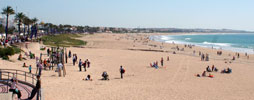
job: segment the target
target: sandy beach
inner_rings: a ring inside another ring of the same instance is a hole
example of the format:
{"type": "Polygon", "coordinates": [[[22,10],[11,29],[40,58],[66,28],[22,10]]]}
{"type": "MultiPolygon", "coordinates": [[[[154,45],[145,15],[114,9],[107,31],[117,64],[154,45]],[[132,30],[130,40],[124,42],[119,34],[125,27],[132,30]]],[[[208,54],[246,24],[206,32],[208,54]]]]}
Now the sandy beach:
{"type": "MultiPolygon", "coordinates": [[[[41,80],[45,100],[253,100],[254,90],[254,79],[251,77],[254,76],[254,55],[250,55],[250,60],[243,54],[234,61],[230,61],[235,54],[235,52],[225,51],[220,56],[216,54],[217,50],[208,48],[197,47],[185,48],[184,45],[160,43],[153,41],[147,39],[150,34],[123,34],[99,33],[98,34],[86,35],[79,39],[89,42],[83,48],[74,47],[67,48],[67,50],[77,54],[78,58],[84,60],[88,58],[92,66],[85,71],[79,72],[78,63],[74,67],[72,64],[72,58],[68,59],[68,63],[65,64],[67,73],[66,77],[59,77],[57,72],[50,70],[43,70],[41,80]],[[213,65],[218,68],[220,72],[210,72],[215,78],[203,77],[196,77],[195,74],[201,74],[207,68],[205,67],[213,65]],[[160,62],[162,56],[164,60],[164,66],[159,66],[159,69],[151,68],[149,64],[156,61],[160,62]],[[203,53],[209,53],[210,61],[201,61],[198,53],[199,51],[203,53]],[[100,80],[103,71],[107,71],[110,79],[109,81],[104,81],[100,80]],[[126,71],[123,79],[120,79],[119,69],[122,64],[126,71]],[[233,70],[231,74],[221,74],[220,71],[229,67],[233,70]],[[86,81],[82,80],[89,74],[92,76],[93,81],[86,81]],[[177,46],[184,49],[184,51],[178,51],[174,48],[177,46]],[[169,55],[170,61],[166,60],[169,55]],[[195,49],[196,53],[192,54],[195,49]],[[172,54],[175,50],[176,54],[172,54]]],[[[28,71],[28,68],[21,67],[24,62],[28,65],[32,65],[32,73],[35,73],[36,68],[35,59],[30,59],[22,61],[17,61],[18,53],[10,58],[12,62],[8,61],[0,60],[0,65],[2,69],[15,69],[28,71]]],[[[40,47],[44,45],[37,43],[29,43],[27,50],[23,44],[21,47],[25,52],[32,51],[37,57],[41,53],[47,54],[46,50],[41,52],[40,47]]],[[[42,57],[47,59],[46,55],[42,57]]]]}

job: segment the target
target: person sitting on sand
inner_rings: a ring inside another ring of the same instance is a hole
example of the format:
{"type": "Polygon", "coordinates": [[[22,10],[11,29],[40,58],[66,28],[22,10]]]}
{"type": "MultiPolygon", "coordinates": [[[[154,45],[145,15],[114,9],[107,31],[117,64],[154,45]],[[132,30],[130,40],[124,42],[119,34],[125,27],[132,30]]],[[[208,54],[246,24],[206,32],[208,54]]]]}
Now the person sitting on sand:
{"type": "Polygon", "coordinates": [[[213,64],[212,66],[212,71],[214,71],[214,67],[215,68],[213,64]]]}
{"type": "Polygon", "coordinates": [[[21,53],[18,57],[18,61],[19,59],[21,62],[22,58],[22,54],[21,53]]]}
{"type": "Polygon", "coordinates": [[[91,76],[89,75],[87,75],[86,79],[82,79],[88,81],[92,81],[91,76]]]}
{"type": "Polygon", "coordinates": [[[208,72],[211,72],[211,70],[209,66],[206,68],[207,73],[208,72]]]}
{"type": "Polygon", "coordinates": [[[223,70],[222,69],[221,73],[232,73],[232,69],[228,68],[223,70]]]}
{"type": "Polygon", "coordinates": [[[23,62],[23,66],[21,67],[28,67],[25,62],[24,64],[23,62]]]}
{"type": "Polygon", "coordinates": [[[108,76],[109,78],[109,76],[105,70],[102,74],[102,78],[103,76],[102,80],[109,80],[108,76]]]}
{"type": "Polygon", "coordinates": [[[235,56],[233,56],[232,60],[235,60],[235,56]]]}
{"type": "Polygon", "coordinates": [[[198,77],[201,77],[200,74],[195,75],[198,77]]]}
{"type": "Polygon", "coordinates": [[[232,69],[228,68],[227,69],[226,73],[231,73],[232,71],[232,69]]]}
{"type": "Polygon", "coordinates": [[[219,70],[215,67],[214,70],[216,72],[219,70]]]}
{"type": "Polygon", "coordinates": [[[205,70],[202,74],[203,77],[206,77],[206,72],[205,70]]]}

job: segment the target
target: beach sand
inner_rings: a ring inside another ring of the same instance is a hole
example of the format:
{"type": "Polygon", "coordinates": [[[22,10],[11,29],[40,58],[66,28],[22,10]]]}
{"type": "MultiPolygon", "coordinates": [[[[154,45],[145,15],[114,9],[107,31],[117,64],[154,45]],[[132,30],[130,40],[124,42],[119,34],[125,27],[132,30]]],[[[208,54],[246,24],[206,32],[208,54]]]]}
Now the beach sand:
{"type": "MultiPolygon", "coordinates": [[[[161,50],[162,43],[145,40],[149,36],[145,34],[119,34],[99,33],[101,34],[87,35],[79,39],[81,39],[88,42],[88,44],[82,48],[78,48],[72,47],[67,49],[78,55],[78,59],[84,60],[88,58],[91,63],[91,67],[87,69],[87,72],[79,72],[78,65],[74,66],[72,64],[72,59],[68,59],[68,63],[65,64],[67,73],[66,77],[58,77],[57,73],[53,71],[43,71],[41,80],[45,100],[253,100],[254,90],[254,80],[252,76],[254,76],[254,56],[250,55],[249,61],[242,53],[240,59],[237,59],[231,63],[224,63],[229,61],[235,53],[230,51],[223,51],[223,55],[219,56],[215,54],[217,50],[199,47],[187,48],[183,51],[177,51],[174,48],[178,44],[163,44],[163,48],[161,50]],[[201,74],[209,64],[209,66],[215,65],[219,70],[219,72],[212,72],[215,78],[201,77],[196,77],[195,74],[201,74]],[[149,64],[156,61],[160,62],[162,56],[164,59],[164,67],[159,66],[159,69],[151,68],[149,64]],[[210,61],[201,61],[198,55],[198,51],[209,54],[210,61]],[[100,80],[103,71],[107,71],[110,79],[109,81],[104,81],[100,80]],[[121,64],[124,67],[126,71],[123,79],[120,79],[120,75],[119,70],[121,64]],[[228,67],[232,68],[232,74],[221,74],[220,71],[228,67]],[[86,81],[82,80],[89,74],[92,76],[93,81],[86,81]],[[169,56],[170,61],[166,61],[167,56],[169,56]],[[196,54],[193,54],[193,50],[195,50],[196,54]],[[176,51],[175,55],[171,52],[176,51]],[[157,47],[152,46],[157,45],[157,47]]],[[[22,61],[17,60],[18,54],[11,57],[12,62],[0,60],[0,68],[17,69],[27,71],[29,70],[20,66],[25,62],[33,67],[33,73],[35,73],[35,59],[22,61]]],[[[37,55],[38,57],[41,52],[46,54],[46,51],[39,51],[41,44],[37,43],[29,43],[28,50],[21,46],[26,51],[31,51],[37,55]]],[[[178,45],[181,49],[184,45],[178,45]]]]}

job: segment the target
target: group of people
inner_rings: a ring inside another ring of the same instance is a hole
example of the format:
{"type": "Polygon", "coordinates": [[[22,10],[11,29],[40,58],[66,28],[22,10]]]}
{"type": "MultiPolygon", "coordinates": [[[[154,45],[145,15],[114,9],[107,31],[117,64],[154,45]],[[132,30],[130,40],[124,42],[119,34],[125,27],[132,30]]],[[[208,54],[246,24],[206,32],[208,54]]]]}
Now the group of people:
{"type": "MultiPolygon", "coordinates": [[[[208,72],[218,72],[218,70],[213,64],[211,69],[210,66],[207,66],[205,71],[203,71],[202,76],[203,77],[207,77],[213,78],[214,76],[210,73],[209,73],[208,77],[207,74],[206,73],[208,72]]],[[[221,73],[232,73],[232,69],[230,68],[229,68],[222,70],[221,73]]],[[[201,77],[201,75],[199,74],[195,75],[198,77],[201,77]]]]}
{"type": "Polygon", "coordinates": [[[87,58],[83,63],[81,59],[79,59],[79,64],[78,65],[79,67],[79,71],[82,71],[82,65],[84,69],[84,71],[88,70],[86,69],[90,67],[90,62],[87,58]]]}
{"type": "MultiPolygon", "coordinates": [[[[207,77],[213,78],[215,76],[210,73],[209,74],[208,76],[206,74],[207,72],[217,72],[218,70],[213,64],[211,69],[210,66],[207,66],[205,71],[203,71],[202,76],[203,77],[207,77]]],[[[201,77],[201,75],[199,74],[195,75],[198,77],[201,77]]]]}
{"type": "Polygon", "coordinates": [[[201,54],[200,52],[199,54],[201,57],[201,61],[209,61],[209,55],[207,54],[202,54],[204,53],[201,54]]]}
{"type": "MultiPolygon", "coordinates": [[[[155,62],[151,63],[150,62],[150,67],[152,67],[158,69],[159,68],[158,61],[155,62]]],[[[164,60],[162,56],[161,58],[160,63],[163,68],[164,65],[164,60]]],[[[167,61],[169,61],[169,56],[167,56],[167,61]]]]}
{"type": "Polygon", "coordinates": [[[227,74],[232,73],[232,69],[230,68],[226,68],[228,69],[224,69],[220,72],[223,73],[229,73],[227,74]]]}
{"type": "MultiPolygon", "coordinates": [[[[100,80],[109,80],[109,76],[107,72],[105,71],[104,71],[101,76],[102,76],[102,79],[100,80]]],[[[123,79],[123,75],[125,72],[125,70],[121,64],[120,68],[119,72],[120,70],[120,75],[121,79],[123,79]]],[[[90,74],[88,74],[86,78],[82,80],[90,81],[94,80],[92,79],[90,74]]]]}
{"type": "Polygon", "coordinates": [[[6,46],[10,44],[18,43],[28,41],[28,37],[27,36],[23,36],[14,35],[10,36],[6,39],[4,38],[0,39],[0,45],[2,46],[6,46]]]}

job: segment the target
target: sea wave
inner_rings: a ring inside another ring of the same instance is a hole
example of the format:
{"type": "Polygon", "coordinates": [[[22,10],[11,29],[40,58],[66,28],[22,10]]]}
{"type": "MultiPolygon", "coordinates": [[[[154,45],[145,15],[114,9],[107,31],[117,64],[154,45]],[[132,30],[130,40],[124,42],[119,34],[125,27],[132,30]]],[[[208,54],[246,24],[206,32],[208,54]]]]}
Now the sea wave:
{"type": "Polygon", "coordinates": [[[202,43],[204,44],[217,46],[231,46],[231,44],[229,43],[213,43],[205,41],[205,42],[202,43]]]}

